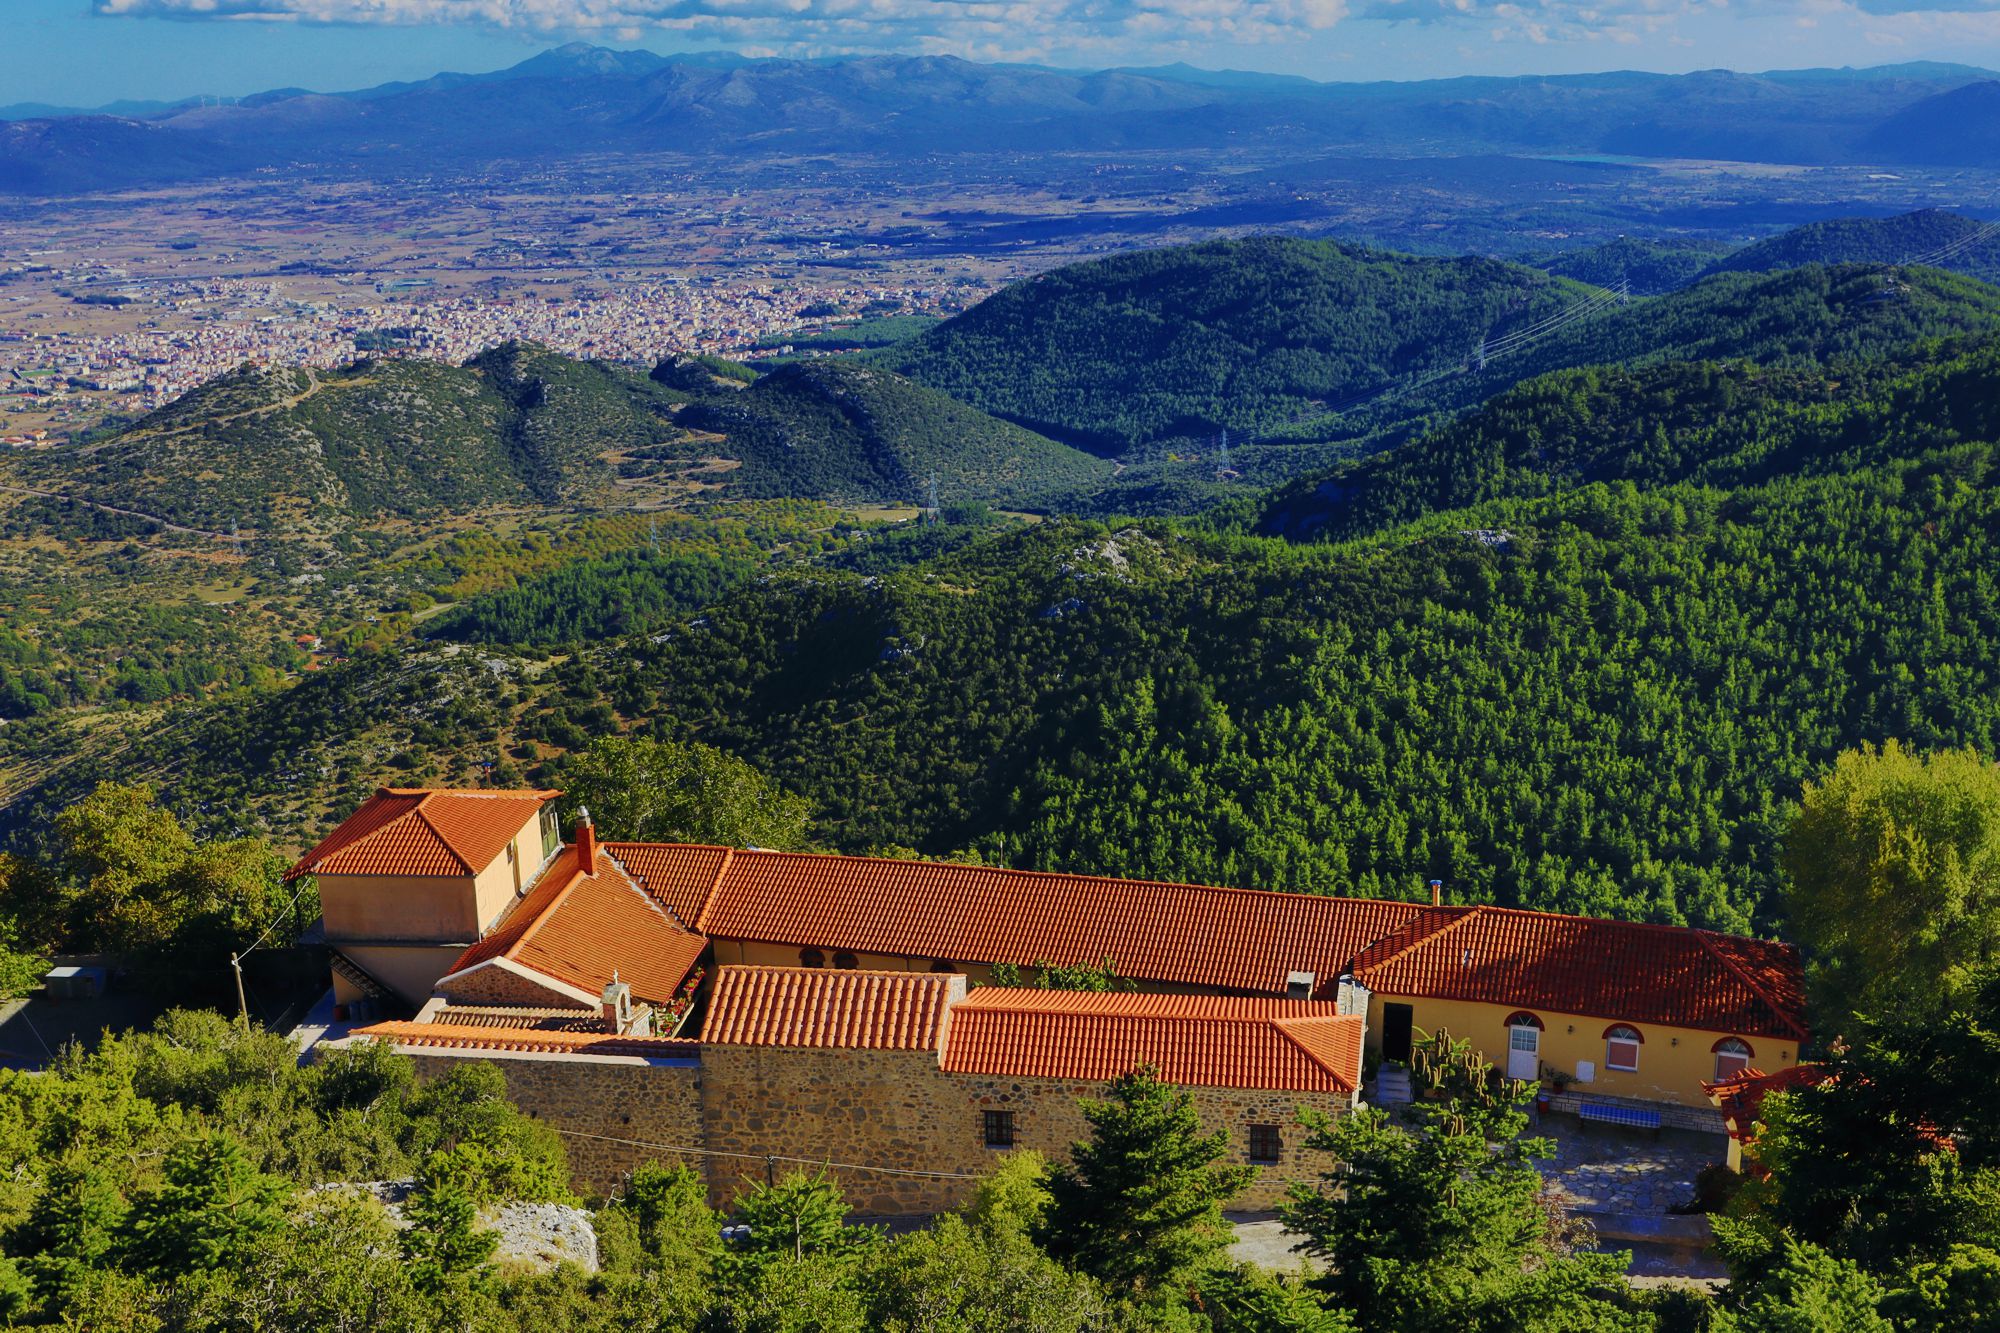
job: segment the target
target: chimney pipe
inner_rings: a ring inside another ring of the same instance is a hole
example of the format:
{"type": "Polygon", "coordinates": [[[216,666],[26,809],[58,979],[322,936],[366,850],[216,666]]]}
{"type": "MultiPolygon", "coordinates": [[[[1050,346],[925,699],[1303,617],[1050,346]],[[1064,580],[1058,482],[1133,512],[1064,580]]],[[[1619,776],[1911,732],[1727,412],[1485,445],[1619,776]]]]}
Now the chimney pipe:
{"type": "Polygon", "coordinates": [[[586,873],[593,873],[597,856],[597,841],[593,823],[587,807],[580,807],[573,840],[580,866],[586,873]]]}
{"type": "Polygon", "coordinates": [[[1442,905],[1443,882],[1439,879],[1431,879],[1429,883],[1431,898],[1431,906],[1437,907],[1442,905]]]}

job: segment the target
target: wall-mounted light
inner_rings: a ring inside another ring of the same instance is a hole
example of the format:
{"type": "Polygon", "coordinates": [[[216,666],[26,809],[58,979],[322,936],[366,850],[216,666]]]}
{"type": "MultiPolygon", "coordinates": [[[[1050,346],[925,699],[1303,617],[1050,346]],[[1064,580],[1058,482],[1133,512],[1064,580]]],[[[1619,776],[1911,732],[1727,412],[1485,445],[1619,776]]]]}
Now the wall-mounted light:
{"type": "Polygon", "coordinates": [[[1678,1037],[1674,1037],[1670,1039],[1670,1045],[1676,1047],[1678,1046],[1678,1037]]]}
{"type": "Polygon", "coordinates": [[[1572,1034],[1574,1033],[1574,1024],[1566,1025],[1566,1032],[1572,1034]]]}

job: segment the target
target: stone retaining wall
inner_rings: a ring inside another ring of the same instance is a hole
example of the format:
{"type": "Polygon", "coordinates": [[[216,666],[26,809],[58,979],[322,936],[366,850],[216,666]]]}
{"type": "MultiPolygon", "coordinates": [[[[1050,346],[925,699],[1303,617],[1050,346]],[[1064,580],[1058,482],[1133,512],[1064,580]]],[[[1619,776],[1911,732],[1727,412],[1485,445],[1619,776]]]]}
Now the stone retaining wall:
{"type": "Polygon", "coordinates": [[[566,1054],[410,1050],[420,1077],[438,1078],[467,1058],[491,1060],[504,1074],[509,1095],[523,1111],[563,1132],[575,1189],[589,1196],[610,1195],[639,1161],[651,1160],[690,1164],[706,1171],[706,1157],[604,1141],[618,1138],[694,1149],[703,1146],[701,1103],[703,1070],[692,1061],[566,1054]]]}
{"type": "MultiPolygon", "coordinates": [[[[1013,1112],[1016,1149],[1034,1149],[1059,1162],[1090,1132],[1080,1102],[1104,1096],[1105,1083],[945,1073],[935,1051],[787,1048],[709,1044],[698,1061],[560,1054],[409,1050],[421,1077],[439,1077],[463,1059],[489,1059],[504,1073],[509,1094],[523,1111],[563,1131],[576,1189],[588,1195],[608,1195],[641,1160],[683,1161],[704,1171],[713,1204],[726,1207],[749,1182],[824,1164],[857,1213],[867,1216],[925,1215],[960,1206],[1007,1150],[986,1146],[984,1111],[1013,1112]]],[[[1205,1130],[1229,1135],[1228,1162],[1247,1162],[1252,1124],[1278,1126],[1281,1146],[1279,1162],[1264,1165],[1233,1206],[1258,1211],[1276,1206],[1292,1179],[1313,1181],[1325,1162],[1305,1152],[1297,1112],[1303,1104],[1334,1115],[1346,1108],[1342,1097],[1193,1087],[1193,1102],[1205,1130]]]]}

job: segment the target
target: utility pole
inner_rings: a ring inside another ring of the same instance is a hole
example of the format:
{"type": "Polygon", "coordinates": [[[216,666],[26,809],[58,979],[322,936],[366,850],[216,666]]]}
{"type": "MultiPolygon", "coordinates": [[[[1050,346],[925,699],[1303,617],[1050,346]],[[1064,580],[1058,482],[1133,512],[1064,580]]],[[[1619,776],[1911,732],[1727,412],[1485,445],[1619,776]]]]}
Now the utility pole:
{"type": "Polygon", "coordinates": [[[1225,471],[1230,470],[1231,464],[1229,450],[1229,433],[1226,425],[1222,430],[1220,436],[1220,461],[1221,469],[1225,471]]]}
{"type": "Polygon", "coordinates": [[[230,958],[230,963],[233,970],[236,990],[239,1002],[239,1021],[248,1027],[247,1005],[242,970],[240,965],[241,955],[232,951],[230,958]]]}

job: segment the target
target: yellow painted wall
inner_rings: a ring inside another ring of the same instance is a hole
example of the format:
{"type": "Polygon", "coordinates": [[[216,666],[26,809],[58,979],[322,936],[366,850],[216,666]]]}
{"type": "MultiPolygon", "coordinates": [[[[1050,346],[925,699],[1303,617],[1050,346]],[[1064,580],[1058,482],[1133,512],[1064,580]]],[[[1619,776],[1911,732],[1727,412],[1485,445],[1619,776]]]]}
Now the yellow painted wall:
{"type": "MultiPolygon", "coordinates": [[[[1716,1078],[1714,1044],[1723,1037],[1736,1036],[1750,1044],[1752,1065],[1771,1073],[1798,1063],[1798,1044],[1788,1039],[1630,1023],[1643,1037],[1636,1073],[1608,1070],[1603,1031],[1618,1020],[1544,1010],[1529,1010],[1543,1021],[1540,1062],[1573,1075],[1580,1060],[1595,1064],[1594,1082],[1571,1084],[1571,1091],[1657,1101],[1702,1108],[1712,1105],[1699,1084],[1716,1078]]],[[[1463,1038],[1504,1072],[1509,1050],[1505,1019],[1525,1007],[1377,994],[1370,997],[1367,1042],[1372,1049],[1380,1050],[1384,1003],[1411,1004],[1416,1032],[1434,1034],[1442,1026],[1455,1038],[1463,1038]]]]}

